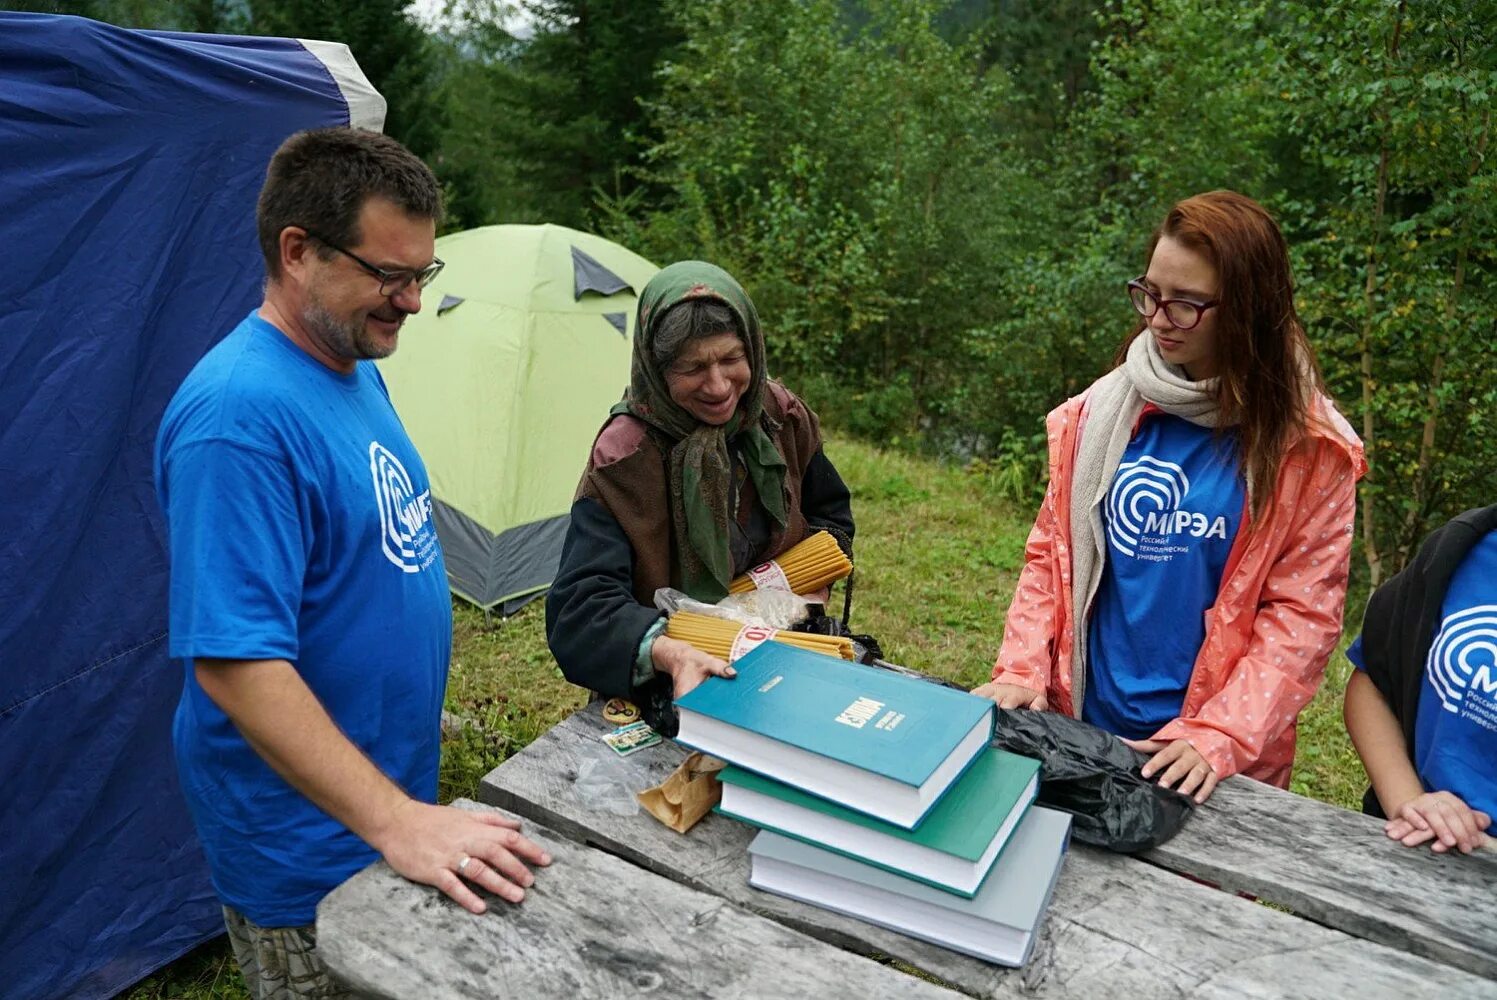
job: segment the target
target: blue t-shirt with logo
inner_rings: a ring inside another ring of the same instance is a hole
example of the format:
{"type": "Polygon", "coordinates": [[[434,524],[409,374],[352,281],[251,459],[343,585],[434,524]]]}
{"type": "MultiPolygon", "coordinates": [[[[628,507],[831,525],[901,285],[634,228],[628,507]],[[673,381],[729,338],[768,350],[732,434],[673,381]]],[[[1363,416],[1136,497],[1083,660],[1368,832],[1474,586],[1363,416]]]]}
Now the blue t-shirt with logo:
{"type": "Polygon", "coordinates": [[[1127,739],[1145,739],[1179,716],[1194,664],[1205,636],[1204,612],[1215,603],[1223,571],[1241,522],[1245,495],[1234,432],[1217,433],[1172,415],[1149,410],[1125,451],[1103,504],[1106,560],[1088,624],[1087,685],[1083,701],[1083,719],[1127,739]]]}
{"type": "MultiPolygon", "coordinates": [[[[1471,807],[1497,818],[1497,532],[1489,533],[1471,550],[1453,574],[1441,608],[1441,621],[1427,654],[1414,727],[1414,767],[1426,791],[1450,791],[1471,807]]],[[[1357,669],[1365,669],[1360,635],[1346,652],[1357,669]]]]}
{"type": "Polygon", "coordinates": [[[440,719],[451,647],[451,613],[443,561],[432,521],[427,472],[392,407],[382,379],[370,361],[346,376],[326,368],[253,313],[196,365],[167,407],[158,437],[155,470],[158,496],[166,517],[170,555],[170,653],[185,666],[184,690],[174,719],[173,738],[181,781],[221,899],[260,926],[310,925],[321,897],[377,857],[371,848],[286,783],[254,751],[194,679],[193,658],[288,659],[342,731],[386,774],[417,799],[436,801],[440,719]]]}

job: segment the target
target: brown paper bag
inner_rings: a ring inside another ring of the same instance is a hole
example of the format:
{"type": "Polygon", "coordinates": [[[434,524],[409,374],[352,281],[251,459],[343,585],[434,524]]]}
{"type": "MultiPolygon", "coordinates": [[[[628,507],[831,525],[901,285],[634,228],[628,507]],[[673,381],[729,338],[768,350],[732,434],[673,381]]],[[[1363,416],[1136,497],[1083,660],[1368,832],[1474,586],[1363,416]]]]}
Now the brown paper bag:
{"type": "Polygon", "coordinates": [[[637,799],[650,814],[678,833],[685,833],[721,800],[721,785],[716,775],[726,764],[722,761],[694,751],[682,763],[661,785],[636,793],[637,799]]]}

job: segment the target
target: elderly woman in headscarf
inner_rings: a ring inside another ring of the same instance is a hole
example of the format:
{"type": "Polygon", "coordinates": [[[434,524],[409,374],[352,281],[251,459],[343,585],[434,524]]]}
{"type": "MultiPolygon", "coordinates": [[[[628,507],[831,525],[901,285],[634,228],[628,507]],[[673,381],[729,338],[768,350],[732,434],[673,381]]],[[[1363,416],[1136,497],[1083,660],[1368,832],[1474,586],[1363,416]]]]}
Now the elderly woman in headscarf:
{"type": "Polygon", "coordinates": [[[656,589],[670,586],[709,604],[727,596],[732,578],[776,556],[819,529],[829,530],[849,555],[854,528],[848,489],[823,451],[818,418],[798,397],[767,376],[764,340],[754,306],[737,281],[712,264],[687,260],[667,266],[648,283],[639,299],[629,387],[597,437],[576,495],[561,559],[546,605],[547,641],[568,680],[602,694],[647,703],[651,691],[679,698],[709,676],[734,676],[729,664],[664,634],[665,616],[652,605],[656,589]]]}

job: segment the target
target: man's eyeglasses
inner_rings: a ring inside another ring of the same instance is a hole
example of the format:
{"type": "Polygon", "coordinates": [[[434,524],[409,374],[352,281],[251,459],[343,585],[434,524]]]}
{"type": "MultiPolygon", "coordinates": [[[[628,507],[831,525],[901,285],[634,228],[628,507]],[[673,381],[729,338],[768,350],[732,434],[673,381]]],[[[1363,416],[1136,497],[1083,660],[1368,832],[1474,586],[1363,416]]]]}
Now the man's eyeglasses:
{"type": "Polygon", "coordinates": [[[1184,331],[1192,329],[1199,323],[1205,311],[1218,305],[1220,300],[1201,302],[1185,299],[1162,299],[1144,285],[1141,277],[1130,281],[1126,285],[1132,307],[1146,319],[1152,319],[1160,309],[1164,310],[1166,318],[1174,328],[1184,331]]]}
{"type": "Polygon", "coordinates": [[[392,297],[402,292],[413,282],[420,288],[425,288],[441,272],[445,264],[440,258],[434,258],[431,264],[421,270],[386,270],[372,264],[346,249],[303,227],[307,234],[324,245],[348,257],[358,264],[361,268],[380,281],[380,294],[387,297],[392,297]]]}

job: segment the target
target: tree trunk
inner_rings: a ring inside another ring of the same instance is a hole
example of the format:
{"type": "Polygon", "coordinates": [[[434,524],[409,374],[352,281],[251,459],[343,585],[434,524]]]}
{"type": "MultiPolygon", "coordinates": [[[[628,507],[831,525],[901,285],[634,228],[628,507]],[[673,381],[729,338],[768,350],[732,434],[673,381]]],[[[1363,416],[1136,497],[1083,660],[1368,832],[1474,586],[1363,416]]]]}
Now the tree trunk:
{"type": "MultiPolygon", "coordinates": [[[[1415,503],[1407,513],[1401,534],[1398,552],[1398,570],[1406,564],[1413,546],[1421,534],[1422,520],[1429,501],[1430,483],[1440,406],[1439,395],[1449,346],[1448,331],[1456,318],[1459,299],[1462,292],[1469,251],[1471,212],[1469,207],[1461,219],[1453,281],[1445,306],[1446,327],[1439,336],[1431,371],[1419,454],[1413,483],[1415,503]]],[[[1465,178],[1468,184],[1481,166],[1490,129],[1491,109],[1484,114],[1482,129],[1465,178]]]]}
{"type": "MultiPolygon", "coordinates": [[[[1372,400],[1374,381],[1372,346],[1374,293],[1377,286],[1378,254],[1386,202],[1388,173],[1389,145],[1387,114],[1381,110],[1376,114],[1384,126],[1379,140],[1380,148],[1371,242],[1368,246],[1363,299],[1364,310],[1361,335],[1362,438],[1369,467],[1374,470],[1377,442],[1372,400]]],[[[1383,561],[1378,545],[1376,529],[1376,493],[1373,487],[1375,470],[1362,485],[1362,500],[1364,553],[1369,570],[1371,586],[1375,587],[1382,581],[1383,561]]],[[[1401,0],[1397,10],[1394,29],[1389,48],[1389,63],[1396,61],[1406,0],[1401,0]]]]}

